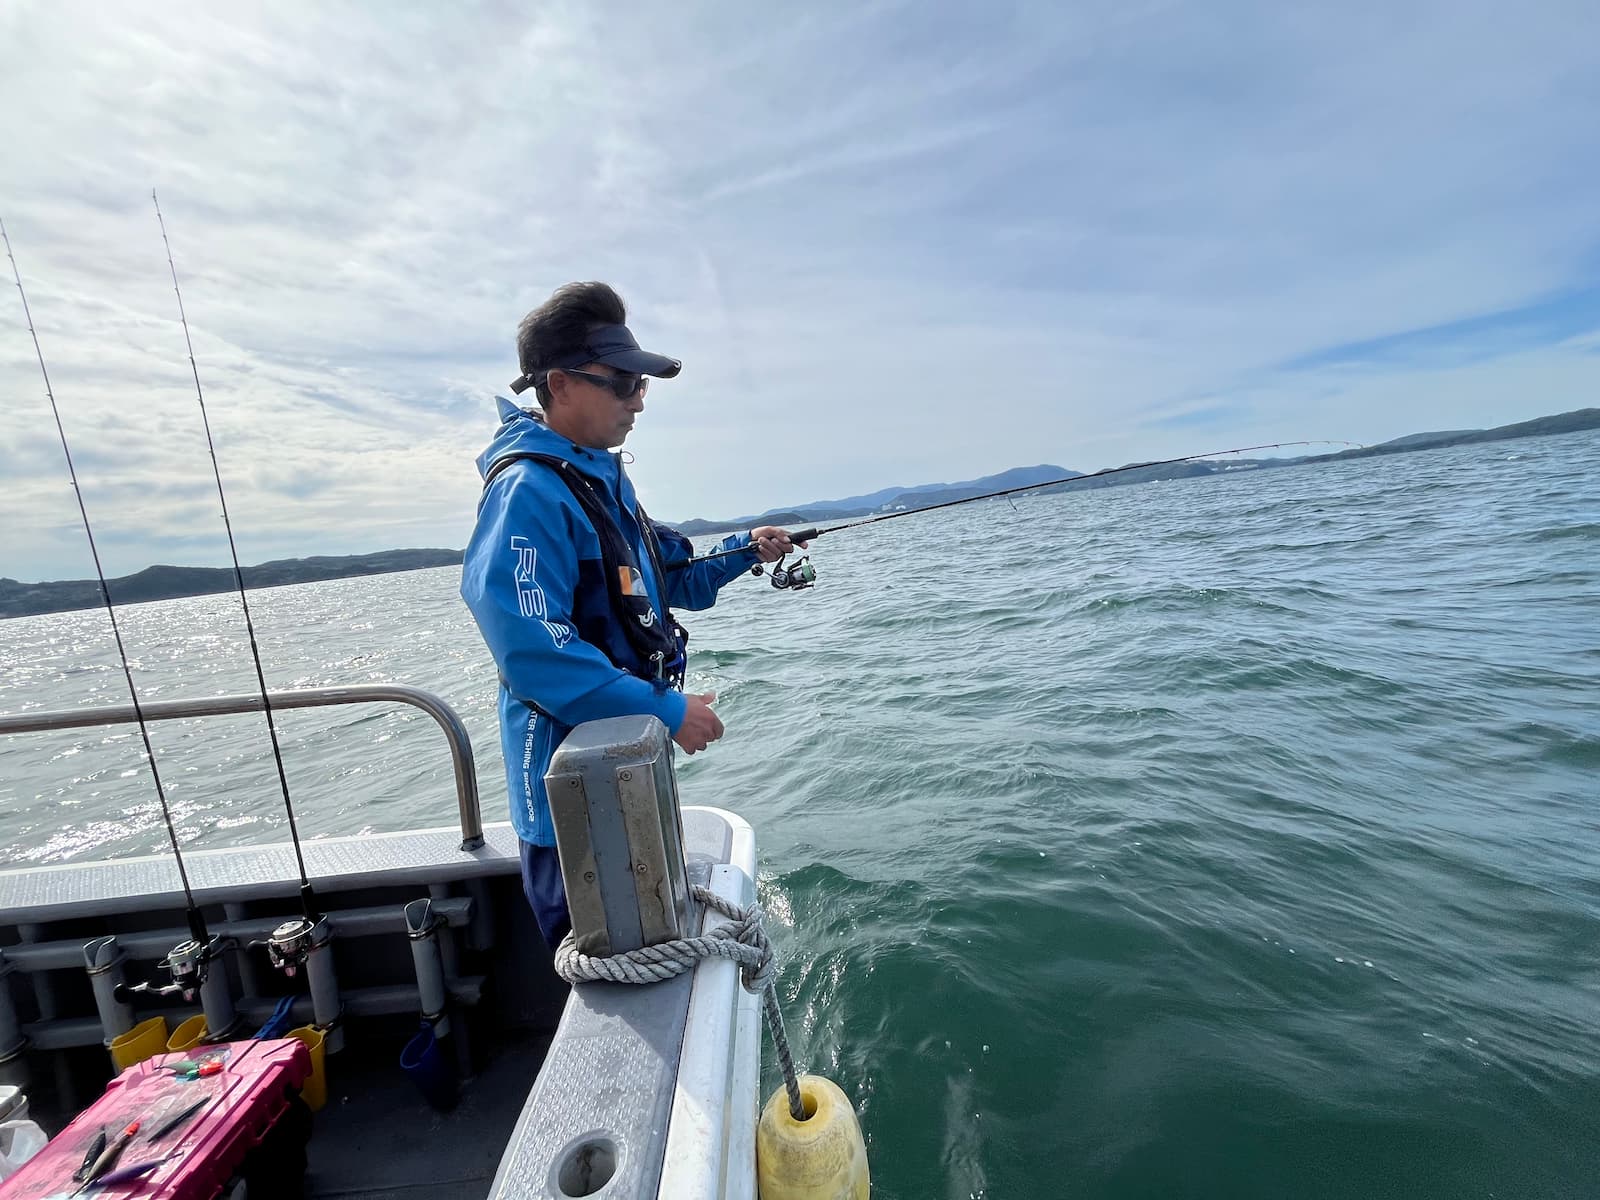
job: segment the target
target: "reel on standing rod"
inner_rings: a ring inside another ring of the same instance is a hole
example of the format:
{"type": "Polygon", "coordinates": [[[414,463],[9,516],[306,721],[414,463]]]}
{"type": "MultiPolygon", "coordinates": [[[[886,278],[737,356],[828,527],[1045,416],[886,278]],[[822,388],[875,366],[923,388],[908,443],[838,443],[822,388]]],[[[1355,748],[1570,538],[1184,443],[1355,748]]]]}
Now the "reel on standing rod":
{"type": "Polygon", "coordinates": [[[267,939],[249,942],[251,948],[265,947],[270,965],[288,978],[294,978],[306,965],[313,951],[327,944],[332,939],[331,929],[326,915],[318,915],[315,921],[305,916],[290,919],[279,924],[267,939]]]}
{"type": "Polygon", "coordinates": [[[180,995],[185,1002],[192,1002],[209,980],[212,965],[220,961],[223,954],[237,948],[237,941],[231,937],[207,934],[202,923],[198,931],[192,930],[193,936],[172,948],[156,966],[170,975],[171,983],[162,984],[149,980],[129,984],[119,983],[115,991],[116,1000],[127,1003],[132,996],[146,993],[156,996],[180,995]]]}

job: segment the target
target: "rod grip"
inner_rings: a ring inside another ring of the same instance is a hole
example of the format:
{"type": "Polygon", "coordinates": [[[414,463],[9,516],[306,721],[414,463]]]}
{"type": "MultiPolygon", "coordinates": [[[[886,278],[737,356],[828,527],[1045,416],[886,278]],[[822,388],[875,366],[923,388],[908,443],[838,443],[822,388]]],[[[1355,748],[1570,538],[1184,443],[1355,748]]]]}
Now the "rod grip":
{"type": "Polygon", "coordinates": [[[809,528],[802,530],[789,532],[790,539],[795,542],[808,541],[818,536],[818,530],[815,528],[809,528]]]}

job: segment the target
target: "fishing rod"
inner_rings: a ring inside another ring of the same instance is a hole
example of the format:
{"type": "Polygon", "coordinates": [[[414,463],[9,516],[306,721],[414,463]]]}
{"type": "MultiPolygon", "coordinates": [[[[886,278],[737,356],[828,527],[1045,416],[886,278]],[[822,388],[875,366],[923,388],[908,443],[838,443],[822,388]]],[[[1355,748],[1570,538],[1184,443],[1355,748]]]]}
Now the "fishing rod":
{"type": "Polygon", "coordinates": [[[156,191],[152,189],[152,199],[166,253],[210,455],[235,576],[236,587],[242,610],[299,876],[302,917],[279,925],[265,943],[273,965],[292,977],[315,946],[326,940],[327,928],[308,877],[275,720],[227,506],[223,482],[170,243],[156,191]]]}
{"type": "MultiPolygon", "coordinates": [[[[1333,445],[1358,448],[1361,444],[1337,439],[1314,439],[1255,445],[1157,460],[1146,461],[1007,488],[912,509],[877,515],[822,528],[808,528],[788,535],[793,543],[804,543],[827,534],[975,502],[1147,468],[1166,466],[1210,458],[1262,450],[1309,446],[1333,445]]],[[[784,569],[781,557],[772,575],[774,587],[798,590],[811,586],[817,576],[807,557],[784,569]]],[[[679,570],[698,563],[757,552],[754,543],[733,549],[718,551],[667,565],[668,571],[679,570]]],[[[759,562],[752,569],[752,574],[762,574],[759,562]]]]}
{"type": "Polygon", "coordinates": [[[211,937],[192,890],[150,738],[148,724],[138,694],[91,525],[64,427],[9,237],[0,220],[0,240],[3,240],[32,340],[91,553],[100,590],[113,635],[161,811],[184,893],[187,919],[191,940],[175,947],[161,963],[171,974],[173,983],[167,986],[135,985],[129,991],[150,990],[162,995],[180,991],[188,1001],[205,982],[210,961],[220,952],[221,946],[211,937]]]}

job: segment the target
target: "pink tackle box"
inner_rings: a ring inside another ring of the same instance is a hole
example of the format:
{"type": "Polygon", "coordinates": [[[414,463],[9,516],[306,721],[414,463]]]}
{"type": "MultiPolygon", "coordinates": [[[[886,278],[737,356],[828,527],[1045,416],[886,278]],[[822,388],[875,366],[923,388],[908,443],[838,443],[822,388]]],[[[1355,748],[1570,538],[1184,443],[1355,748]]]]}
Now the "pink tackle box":
{"type": "Polygon", "coordinates": [[[119,1159],[118,1169],[165,1157],[166,1161],[141,1180],[90,1190],[85,1196],[117,1200],[213,1200],[240,1168],[246,1157],[272,1133],[312,1069],[307,1046],[293,1038],[224,1043],[159,1055],[131,1067],[109,1083],[104,1093],[11,1178],[0,1184],[0,1200],[46,1200],[70,1196],[80,1186],[72,1177],[102,1126],[112,1139],[136,1119],[142,1126],[119,1159]],[[204,1096],[212,1102],[154,1144],[148,1139],[161,1125],[204,1096]],[[204,1064],[211,1060],[221,1066],[190,1080],[173,1069],[174,1064],[204,1064]]]}

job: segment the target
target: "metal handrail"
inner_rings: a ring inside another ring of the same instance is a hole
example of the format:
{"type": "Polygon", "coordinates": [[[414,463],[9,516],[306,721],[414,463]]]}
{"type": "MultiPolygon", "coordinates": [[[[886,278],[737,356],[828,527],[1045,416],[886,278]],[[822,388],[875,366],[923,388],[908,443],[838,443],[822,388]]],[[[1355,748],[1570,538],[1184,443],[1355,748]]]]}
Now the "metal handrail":
{"type": "MultiPolygon", "coordinates": [[[[458,714],[443,699],[431,693],[404,685],[360,685],[343,687],[300,689],[269,693],[272,710],[383,702],[409,704],[427,713],[440,725],[449,744],[456,783],[463,851],[475,850],[484,844],[478,788],[470,738],[458,714]]],[[[5,715],[0,713],[0,735],[132,723],[137,719],[132,704],[5,715]]],[[[261,694],[252,694],[141,703],[140,708],[146,720],[155,721],[262,711],[264,706],[261,694]]]]}

